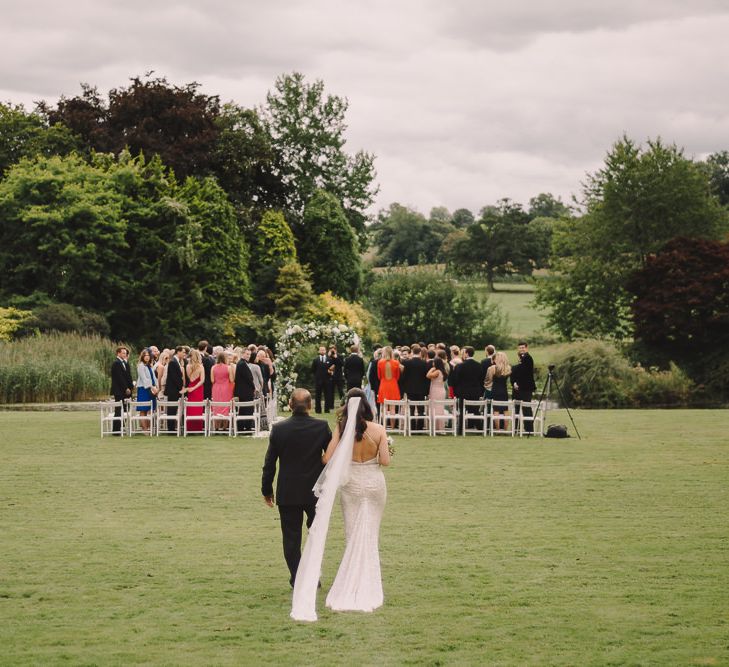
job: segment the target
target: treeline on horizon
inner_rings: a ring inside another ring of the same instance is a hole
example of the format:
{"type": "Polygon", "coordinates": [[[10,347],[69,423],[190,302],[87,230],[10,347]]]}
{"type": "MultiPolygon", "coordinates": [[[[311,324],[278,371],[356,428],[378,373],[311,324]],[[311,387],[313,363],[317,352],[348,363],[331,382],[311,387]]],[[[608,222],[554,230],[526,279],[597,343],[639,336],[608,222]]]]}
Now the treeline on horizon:
{"type": "Polygon", "coordinates": [[[9,339],[37,331],[72,329],[129,341],[153,341],[165,344],[202,337],[223,342],[274,339],[286,319],[341,320],[361,329],[366,340],[406,341],[413,330],[436,340],[438,323],[462,342],[505,341],[509,334],[498,310],[483,299],[473,306],[463,285],[474,278],[490,285],[511,275],[523,280],[541,268],[535,303],[545,310],[549,328],[562,339],[600,338],[618,342],[633,360],[666,368],[672,360],[711,391],[726,392],[729,371],[727,223],[729,196],[729,152],[717,151],[704,160],[688,159],[680,148],[656,138],[642,145],[623,135],[607,152],[603,167],[589,176],[571,207],[548,193],[535,194],[526,207],[505,198],[478,210],[434,208],[428,216],[395,202],[371,220],[367,215],[377,192],[374,154],[345,150],[347,99],[324,92],[324,84],[294,73],[280,76],[260,106],[248,109],[201,92],[197,83],[177,86],[163,78],[137,77],[104,95],[84,84],[80,94],[28,110],[20,105],[0,104],[0,338],[9,339]],[[449,317],[426,313],[438,290],[454,293],[449,317]],[[424,304],[394,315],[400,298],[417,299],[416,290],[426,295],[424,304]],[[396,271],[373,274],[370,267],[418,266],[417,277],[396,271]],[[717,350],[708,363],[706,349],[717,350]]]}

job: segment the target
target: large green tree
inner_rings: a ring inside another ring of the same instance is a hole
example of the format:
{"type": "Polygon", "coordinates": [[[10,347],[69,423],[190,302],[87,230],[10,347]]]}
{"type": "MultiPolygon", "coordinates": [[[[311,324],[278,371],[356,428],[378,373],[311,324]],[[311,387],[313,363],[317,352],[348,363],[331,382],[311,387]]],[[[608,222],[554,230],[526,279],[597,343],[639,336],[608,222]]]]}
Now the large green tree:
{"type": "Polygon", "coordinates": [[[282,213],[278,211],[266,211],[254,231],[251,244],[252,256],[255,260],[251,269],[254,297],[253,308],[257,313],[270,312],[274,309],[274,290],[282,267],[289,264],[298,264],[298,259],[294,236],[282,213]]]}
{"type": "Polygon", "coordinates": [[[625,284],[634,271],[645,266],[648,256],[659,249],[666,241],[679,235],[714,239],[726,229],[727,215],[710,189],[706,172],[696,163],[686,158],[678,147],[655,140],[643,147],[624,137],[611,148],[602,168],[587,178],[583,193],[584,216],[566,220],[555,228],[553,266],[556,277],[539,285],[537,302],[548,310],[547,318],[551,327],[570,340],[588,330],[593,336],[622,338],[631,332],[629,313],[632,299],[625,289],[625,284]]]}
{"type": "Polygon", "coordinates": [[[301,224],[305,207],[317,189],[323,189],[335,195],[343,207],[347,219],[363,245],[366,239],[365,226],[368,207],[373,203],[377,190],[375,183],[374,156],[361,150],[351,155],[345,151],[345,115],[349,105],[346,98],[325,94],[324,84],[320,79],[308,84],[300,72],[279,76],[273,90],[268,93],[265,104],[261,109],[261,115],[276,151],[285,191],[286,208],[294,217],[294,224],[301,224]]]}
{"type": "Polygon", "coordinates": [[[362,282],[362,268],[357,239],[336,196],[324,190],[317,190],[309,201],[303,215],[303,224],[297,229],[297,245],[300,262],[308,266],[311,272],[314,290],[318,293],[329,291],[336,295],[352,300],[358,296],[362,282]]]}

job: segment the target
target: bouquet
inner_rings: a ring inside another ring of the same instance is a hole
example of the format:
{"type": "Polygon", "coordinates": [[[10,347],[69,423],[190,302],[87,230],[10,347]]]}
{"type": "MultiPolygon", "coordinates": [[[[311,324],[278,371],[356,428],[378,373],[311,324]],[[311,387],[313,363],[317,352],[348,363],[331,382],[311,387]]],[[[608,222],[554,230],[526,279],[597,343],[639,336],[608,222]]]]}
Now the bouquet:
{"type": "Polygon", "coordinates": [[[392,437],[391,436],[387,436],[388,451],[389,451],[390,456],[393,456],[395,452],[395,449],[393,444],[394,442],[392,437]]]}

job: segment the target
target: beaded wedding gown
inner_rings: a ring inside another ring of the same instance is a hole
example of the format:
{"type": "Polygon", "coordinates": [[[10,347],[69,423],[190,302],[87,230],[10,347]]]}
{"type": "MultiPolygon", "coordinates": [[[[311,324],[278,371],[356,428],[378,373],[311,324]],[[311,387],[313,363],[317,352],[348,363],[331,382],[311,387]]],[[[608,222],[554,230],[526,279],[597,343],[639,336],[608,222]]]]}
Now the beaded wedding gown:
{"type": "Polygon", "coordinates": [[[384,476],[376,458],[362,463],[352,461],[349,482],[339,490],[344,519],[346,548],[334,582],[326,598],[326,606],[337,611],[372,611],[383,604],[383,597],[379,553],[379,531],[386,500],[386,486],[384,476]]]}

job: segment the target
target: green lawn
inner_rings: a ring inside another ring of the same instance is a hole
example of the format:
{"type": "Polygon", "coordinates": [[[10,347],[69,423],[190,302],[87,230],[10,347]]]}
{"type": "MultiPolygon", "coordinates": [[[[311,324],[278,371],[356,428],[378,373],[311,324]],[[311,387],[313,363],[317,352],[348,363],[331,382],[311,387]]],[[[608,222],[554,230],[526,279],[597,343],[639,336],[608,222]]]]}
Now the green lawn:
{"type": "MultiPolygon", "coordinates": [[[[322,607],[342,549],[341,522],[336,511],[325,558],[317,624],[297,624],[288,618],[290,598],[276,512],[265,507],[258,494],[265,439],[98,439],[96,413],[0,413],[0,531],[0,640],[2,664],[126,665],[130,664],[427,665],[729,665],[729,467],[725,411],[574,411],[583,440],[447,438],[397,440],[393,466],[386,471],[389,497],[380,540],[386,605],[373,614],[335,614],[322,607]]],[[[551,414],[548,423],[568,423],[564,414],[551,414]]]]}

